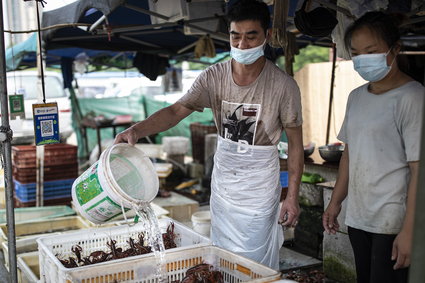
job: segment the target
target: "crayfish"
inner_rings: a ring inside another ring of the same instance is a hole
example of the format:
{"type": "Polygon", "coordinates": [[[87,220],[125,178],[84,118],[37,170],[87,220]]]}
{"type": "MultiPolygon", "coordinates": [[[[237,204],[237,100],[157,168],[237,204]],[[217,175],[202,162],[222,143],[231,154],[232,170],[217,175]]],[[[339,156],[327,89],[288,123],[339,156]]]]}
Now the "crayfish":
{"type": "Polygon", "coordinates": [[[180,283],[223,283],[224,281],[221,272],[213,270],[213,266],[208,264],[199,264],[187,270],[186,274],[186,278],[185,276],[180,283]]]}
{"type": "MultiPolygon", "coordinates": [[[[130,237],[127,242],[129,247],[125,250],[121,247],[117,247],[117,241],[112,239],[109,240],[106,244],[110,251],[109,252],[100,250],[91,252],[89,256],[83,257],[82,255],[83,251],[81,246],[75,245],[71,247],[71,251],[74,253],[75,257],[70,257],[67,259],[61,259],[58,254],[56,256],[63,265],[68,268],[73,268],[75,267],[89,265],[107,261],[145,254],[152,252],[152,248],[146,245],[145,242],[144,233],[140,233],[137,241],[130,237]]],[[[176,235],[174,231],[174,223],[171,223],[167,228],[167,232],[162,234],[165,249],[175,248],[177,246],[175,242],[176,235]]]]}
{"type": "Polygon", "coordinates": [[[171,223],[167,228],[167,232],[162,234],[163,241],[165,249],[176,248],[176,245],[175,240],[176,236],[174,232],[174,223],[171,223]]]}

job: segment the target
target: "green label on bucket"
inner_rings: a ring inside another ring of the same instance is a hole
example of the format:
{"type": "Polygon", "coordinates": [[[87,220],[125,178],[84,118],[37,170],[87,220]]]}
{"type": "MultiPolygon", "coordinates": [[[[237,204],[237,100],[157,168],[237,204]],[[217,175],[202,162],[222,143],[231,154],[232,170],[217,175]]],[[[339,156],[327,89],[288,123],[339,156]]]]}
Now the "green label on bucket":
{"type": "MultiPolygon", "coordinates": [[[[108,197],[104,198],[87,209],[86,210],[87,213],[93,218],[99,221],[108,221],[118,215],[122,213],[122,211],[121,207],[108,197]]],[[[126,212],[130,209],[124,207],[124,211],[126,212]]]]}
{"type": "Polygon", "coordinates": [[[103,192],[103,190],[99,182],[99,180],[97,174],[97,163],[92,169],[92,170],[88,176],[79,183],[76,186],[76,195],[79,203],[82,205],[88,202],[103,192]]]}

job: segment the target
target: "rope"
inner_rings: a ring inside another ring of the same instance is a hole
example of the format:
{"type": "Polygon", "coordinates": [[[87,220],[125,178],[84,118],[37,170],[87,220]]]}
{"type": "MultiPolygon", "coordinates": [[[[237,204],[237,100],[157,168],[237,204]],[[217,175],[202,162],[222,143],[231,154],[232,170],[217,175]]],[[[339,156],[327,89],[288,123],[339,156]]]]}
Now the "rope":
{"type": "MultiPolygon", "coordinates": [[[[40,19],[39,6],[37,2],[36,5],[37,20],[38,34],[38,41],[40,50],[39,51],[40,62],[41,82],[43,98],[43,103],[46,103],[45,85],[44,76],[43,59],[42,52],[41,29],[40,19]]],[[[43,7],[46,2],[43,0],[36,0],[34,1],[40,2],[43,7]]]]}

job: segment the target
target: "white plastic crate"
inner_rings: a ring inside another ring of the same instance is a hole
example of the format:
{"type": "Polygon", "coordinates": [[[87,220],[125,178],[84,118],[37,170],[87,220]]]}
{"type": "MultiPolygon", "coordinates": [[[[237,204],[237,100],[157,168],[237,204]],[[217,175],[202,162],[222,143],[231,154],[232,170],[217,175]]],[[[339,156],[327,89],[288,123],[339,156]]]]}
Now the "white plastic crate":
{"type": "MultiPolygon", "coordinates": [[[[89,266],[84,266],[73,268],[65,268],[62,264],[56,257],[57,254],[66,259],[70,256],[76,257],[71,250],[72,246],[79,245],[82,249],[82,256],[88,256],[91,252],[99,250],[110,251],[107,242],[115,239],[117,247],[128,248],[127,240],[131,237],[136,240],[139,234],[144,231],[143,224],[140,223],[133,226],[124,225],[104,228],[88,229],[81,230],[78,232],[39,238],[37,240],[38,244],[40,269],[40,278],[41,282],[46,282],[57,283],[66,282],[65,278],[70,271],[78,271],[89,266]]],[[[167,250],[180,250],[196,246],[203,246],[211,244],[210,239],[169,218],[158,219],[160,229],[164,233],[171,222],[173,222],[174,226],[176,248],[167,250]]],[[[115,265],[126,259],[124,258],[95,264],[90,266],[103,266],[111,264],[115,265]]],[[[154,256],[152,253],[131,257],[132,258],[140,258],[154,256]]]]}
{"type": "MultiPolygon", "coordinates": [[[[177,280],[182,280],[185,276],[188,269],[196,265],[203,263],[207,263],[213,265],[215,269],[221,272],[225,283],[250,282],[271,282],[279,280],[281,275],[280,272],[258,263],[252,260],[215,246],[205,246],[177,251],[171,251],[165,254],[166,275],[163,275],[164,282],[171,282],[177,280]]],[[[154,277],[157,270],[157,263],[154,256],[142,258],[129,258],[125,261],[113,263],[101,266],[88,266],[83,268],[78,271],[71,271],[68,275],[67,282],[78,283],[105,282],[119,282],[148,283],[159,282],[159,278],[154,277]]]]}
{"type": "Polygon", "coordinates": [[[17,255],[17,259],[18,283],[37,283],[39,280],[38,275],[39,265],[38,261],[39,261],[38,251],[26,253],[19,254],[17,255]]]}

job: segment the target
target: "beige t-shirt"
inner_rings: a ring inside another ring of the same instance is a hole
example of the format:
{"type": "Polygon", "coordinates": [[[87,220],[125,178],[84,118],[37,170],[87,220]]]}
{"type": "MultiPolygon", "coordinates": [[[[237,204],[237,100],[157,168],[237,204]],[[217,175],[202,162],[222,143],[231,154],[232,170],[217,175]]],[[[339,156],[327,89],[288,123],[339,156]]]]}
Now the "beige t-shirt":
{"type": "Polygon", "coordinates": [[[248,86],[239,86],[233,81],[232,73],[231,60],[213,65],[200,74],[188,92],[177,102],[192,110],[201,111],[205,108],[212,108],[216,125],[219,133],[223,138],[238,142],[242,140],[250,145],[274,145],[278,144],[284,128],[295,127],[302,125],[301,99],[298,86],[294,79],[281,70],[270,61],[266,59],[266,64],[257,79],[248,86]]]}

